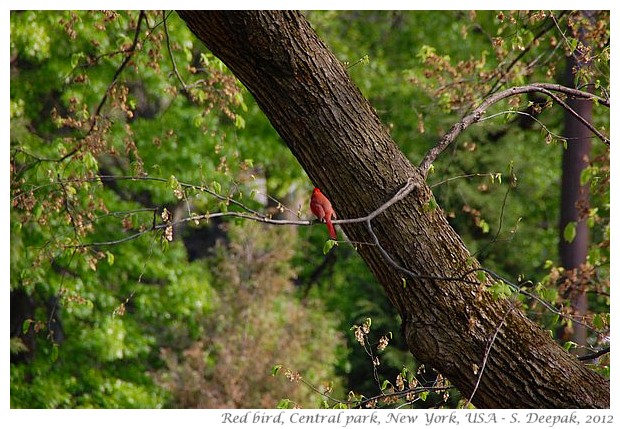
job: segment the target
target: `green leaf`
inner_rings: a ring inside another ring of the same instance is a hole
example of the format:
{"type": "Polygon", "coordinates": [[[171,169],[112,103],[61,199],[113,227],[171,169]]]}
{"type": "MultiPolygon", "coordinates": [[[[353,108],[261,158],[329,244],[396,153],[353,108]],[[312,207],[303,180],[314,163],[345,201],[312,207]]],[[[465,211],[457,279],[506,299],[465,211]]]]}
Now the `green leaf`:
{"type": "Polygon", "coordinates": [[[83,161],[85,166],[91,171],[96,171],[98,168],[98,162],[94,156],[90,152],[86,152],[83,157],[83,161]]]}
{"type": "Polygon", "coordinates": [[[424,61],[429,57],[435,54],[436,49],[433,47],[427,45],[423,45],[418,51],[416,55],[416,57],[420,59],[422,61],[424,61]]]}
{"type": "Polygon", "coordinates": [[[546,301],[553,303],[557,300],[558,294],[557,290],[554,288],[541,288],[540,293],[541,297],[546,301]]]}
{"type": "Polygon", "coordinates": [[[165,253],[168,251],[169,247],[169,242],[162,234],[161,239],[161,248],[163,253],[165,253]]]}
{"type": "Polygon", "coordinates": [[[588,251],[587,260],[590,264],[596,267],[596,266],[600,266],[603,261],[601,250],[599,247],[593,247],[588,251]]]}
{"type": "Polygon", "coordinates": [[[293,407],[294,405],[294,403],[289,399],[281,399],[278,403],[276,407],[278,409],[289,409],[293,407]]]}
{"type": "Polygon", "coordinates": [[[487,278],[487,274],[485,271],[479,270],[478,270],[476,274],[478,280],[482,283],[484,283],[485,282],[487,278]]]}
{"type": "Polygon", "coordinates": [[[25,319],[22,325],[22,332],[25,336],[27,334],[31,325],[33,321],[32,319],[25,319]]]}
{"type": "MultiPolygon", "coordinates": [[[[560,316],[561,315],[556,313],[551,315],[551,324],[555,325],[556,324],[558,323],[560,316]]],[[[551,337],[554,338],[554,334],[552,329],[550,332],[551,337]]]]}
{"type": "Polygon", "coordinates": [[[17,337],[11,337],[10,340],[10,353],[11,355],[15,355],[21,353],[26,352],[29,350],[28,348],[24,343],[21,338],[17,337]]]}
{"type": "Polygon", "coordinates": [[[501,280],[499,280],[488,289],[492,292],[494,299],[506,298],[512,295],[512,290],[508,284],[501,280]]]}
{"type": "Polygon", "coordinates": [[[422,401],[426,401],[427,397],[429,392],[428,391],[424,391],[419,393],[419,397],[422,401]]]}
{"type": "Polygon", "coordinates": [[[247,112],[248,110],[248,108],[244,100],[242,92],[238,92],[235,96],[235,99],[239,106],[241,107],[242,111],[247,112]]]}
{"type": "Polygon", "coordinates": [[[71,55],[70,62],[72,68],[76,68],[81,61],[81,60],[85,58],[85,54],[82,52],[76,52],[71,55]]]}
{"type": "Polygon", "coordinates": [[[592,178],[595,174],[595,169],[592,167],[586,167],[581,171],[580,178],[580,186],[584,186],[590,182],[592,178]]]}
{"type": "Polygon", "coordinates": [[[176,190],[179,186],[179,182],[177,178],[173,175],[172,174],[169,178],[167,183],[170,189],[176,190]]]}
{"type": "Polygon", "coordinates": [[[606,318],[605,316],[600,314],[596,314],[593,319],[592,323],[595,328],[598,329],[603,329],[606,325],[606,318]]]}
{"type": "Polygon", "coordinates": [[[323,254],[326,255],[333,247],[338,245],[338,242],[330,239],[326,241],[323,247],[323,254]]]}
{"type": "Polygon", "coordinates": [[[570,243],[574,240],[576,236],[577,230],[576,231],[577,223],[575,222],[569,222],[565,227],[563,233],[564,240],[569,243],[570,243]]]}
{"type": "Polygon", "coordinates": [[[220,194],[221,192],[221,184],[219,182],[215,181],[212,182],[212,187],[215,193],[220,194]]]}
{"type": "Polygon", "coordinates": [[[272,376],[276,376],[282,367],[282,365],[276,365],[272,367],[272,376]]]}
{"type": "Polygon", "coordinates": [[[114,260],[115,260],[114,254],[109,251],[106,251],[106,255],[107,261],[109,266],[112,266],[114,264],[114,260]]]}
{"type": "Polygon", "coordinates": [[[425,204],[424,209],[426,211],[434,211],[438,206],[438,205],[434,197],[435,196],[431,196],[430,200],[425,204]]]}
{"type": "Polygon", "coordinates": [[[578,39],[574,38],[569,38],[567,39],[569,46],[571,55],[574,52],[578,45],[579,41],[578,39]]]}
{"type": "Polygon", "coordinates": [[[200,114],[195,114],[192,120],[192,125],[196,128],[200,128],[204,122],[205,121],[204,117],[201,112],[200,114]]]}
{"type": "Polygon", "coordinates": [[[235,127],[239,129],[244,129],[245,127],[245,122],[244,118],[240,115],[236,115],[235,118],[235,127]]]}
{"type": "Polygon", "coordinates": [[[34,214],[35,219],[39,219],[40,218],[43,211],[43,208],[41,204],[37,204],[34,208],[33,214],[34,214]]]}
{"type": "Polygon", "coordinates": [[[578,345],[575,342],[571,341],[567,341],[563,346],[563,348],[567,351],[568,351],[572,348],[573,348],[578,345]]]}
{"type": "Polygon", "coordinates": [[[53,363],[56,362],[59,356],[59,345],[57,344],[53,344],[50,357],[50,361],[53,363]]]}
{"type": "Polygon", "coordinates": [[[381,390],[385,390],[391,383],[387,379],[383,381],[381,388],[381,390]]]}

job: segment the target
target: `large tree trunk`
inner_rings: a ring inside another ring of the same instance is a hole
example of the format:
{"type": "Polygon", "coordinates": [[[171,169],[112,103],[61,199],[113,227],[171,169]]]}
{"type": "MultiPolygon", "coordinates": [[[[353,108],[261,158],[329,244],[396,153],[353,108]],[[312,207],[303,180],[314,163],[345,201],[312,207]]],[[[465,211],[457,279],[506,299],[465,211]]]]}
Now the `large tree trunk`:
{"type": "Polygon", "coordinates": [[[541,329],[529,320],[507,300],[496,300],[486,291],[472,268],[478,268],[460,238],[450,226],[440,210],[429,205],[432,194],[420,172],[399,150],[367,101],[349,78],[343,66],[317,36],[303,16],[296,12],[245,11],[236,12],[178,12],[194,33],[223,61],[254,96],[259,105],[315,184],[330,198],[340,219],[363,217],[382,205],[411,179],[415,185],[414,191],[372,221],[372,230],[392,261],[373,243],[373,235],[364,223],[344,223],[342,227],[387,293],[403,320],[403,332],[410,350],[417,359],[441,372],[468,397],[476,390],[472,401],[477,407],[548,408],[609,407],[609,382],[584,366],[560,347],[541,329]],[[484,370],[485,352],[492,342],[484,370]],[[394,262],[407,271],[396,268],[394,262]]]}

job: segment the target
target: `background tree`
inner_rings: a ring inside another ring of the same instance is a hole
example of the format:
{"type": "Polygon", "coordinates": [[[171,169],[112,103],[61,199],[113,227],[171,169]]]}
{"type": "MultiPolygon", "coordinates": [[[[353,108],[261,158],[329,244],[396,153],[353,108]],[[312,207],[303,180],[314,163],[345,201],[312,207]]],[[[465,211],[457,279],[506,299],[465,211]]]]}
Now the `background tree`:
{"type": "MultiPolygon", "coordinates": [[[[590,229],[593,223],[593,216],[598,211],[596,207],[590,212],[590,185],[588,177],[592,144],[590,130],[582,124],[567,116],[564,134],[569,143],[563,153],[562,166],[562,183],[560,229],[562,236],[560,240],[560,255],[561,265],[566,271],[561,288],[563,294],[569,295],[575,314],[585,315],[589,312],[587,295],[590,291],[589,285],[593,272],[589,256],[590,242],[590,229]]],[[[591,88],[597,87],[592,79],[592,47],[598,46],[603,41],[592,38],[592,27],[596,25],[596,18],[593,12],[586,11],[581,18],[581,24],[572,30],[576,43],[573,54],[566,61],[566,80],[568,86],[591,88]]],[[[570,107],[587,121],[592,122],[594,105],[588,100],[570,100],[570,107]]],[[[589,333],[583,324],[565,328],[564,335],[570,336],[577,344],[586,345],[589,333]]]]}

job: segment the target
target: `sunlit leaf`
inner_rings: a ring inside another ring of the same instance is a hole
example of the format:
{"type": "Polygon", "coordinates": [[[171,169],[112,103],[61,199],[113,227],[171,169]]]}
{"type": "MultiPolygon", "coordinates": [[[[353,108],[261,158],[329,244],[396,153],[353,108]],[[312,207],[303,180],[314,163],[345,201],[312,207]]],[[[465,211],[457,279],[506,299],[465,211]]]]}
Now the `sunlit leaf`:
{"type": "Polygon", "coordinates": [[[570,243],[575,239],[577,232],[577,223],[575,222],[569,222],[565,227],[563,233],[564,240],[569,243],[570,243]]]}
{"type": "Polygon", "coordinates": [[[26,319],[22,324],[22,332],[25,336],[27,334],[33,321],[32,319],[26,319]]]}

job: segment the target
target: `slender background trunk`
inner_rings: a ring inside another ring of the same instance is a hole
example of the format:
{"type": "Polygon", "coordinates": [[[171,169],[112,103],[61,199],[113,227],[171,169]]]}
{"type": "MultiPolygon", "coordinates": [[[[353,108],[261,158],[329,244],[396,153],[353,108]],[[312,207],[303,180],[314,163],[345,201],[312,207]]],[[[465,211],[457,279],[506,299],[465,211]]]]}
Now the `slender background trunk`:
{"type": "Polygon", "coordinates": [[[609,407],[609,382],[583,365],[567,353],[507,300],[495,299],[485,289],[491,280],[480,281],[474,270],[478,266],[439,209],[430,204],[432,195],[418,168],[414,167],[394,143],[372,108],[349,78],[344,68],[315,33],[299,12],[243,11],[236,12],[180,11],[179,15],[216,56],[220,58],[247,88],[312,180],[330,199],[340,218],[349,219],[365,216],[382,205],[409,181],[415,185],[412,192],[371,221],[372,230],[363,223],[344,223],[342,227],[387,293],[403,321],[403,334],[414,357],[442,373],[468,398],[476,391],[472,401],[477,407],[554,408],[609,407]]]}
{"type": "MultiPolygon", "coordinates": [[[[563,151],[562,168],[560,231],[560,253],[561,265],[567,270],[573,271],[578,269],[586,262],[590,240],[588,227],[585,219],[579,215],[589,208],[589,184],[581,185],[580,180],[582,171],[589,165],[589,157],[592,134],[586,127],[572,116],[567,113],[565,121],[565,128],[564,135],[568,140],[567,148],[563,151]],[[576,235],[572,241],[565,240],[562,233],[570,222],[576,222],[576,235]]],[[[572,284],[572,289],[568,291],[571,298],[571,302],[577,316],[586,314],[588,310],[587,296],[583,290],[579,290],[579,284],[572,284]]],[[[588,100],[568,100],[569,104],[578,114],[589,122],[592,122],[592,102],[588,100]]],[[[575,324],[570,339],[580,345],[587,345],[587,331],[584,325],[575,324]]],[[[567,85],[572,87],[574,80],[574,70],[578,65],[572,56],[567,63],[567,71],[566,75],[567,85]]]]}

